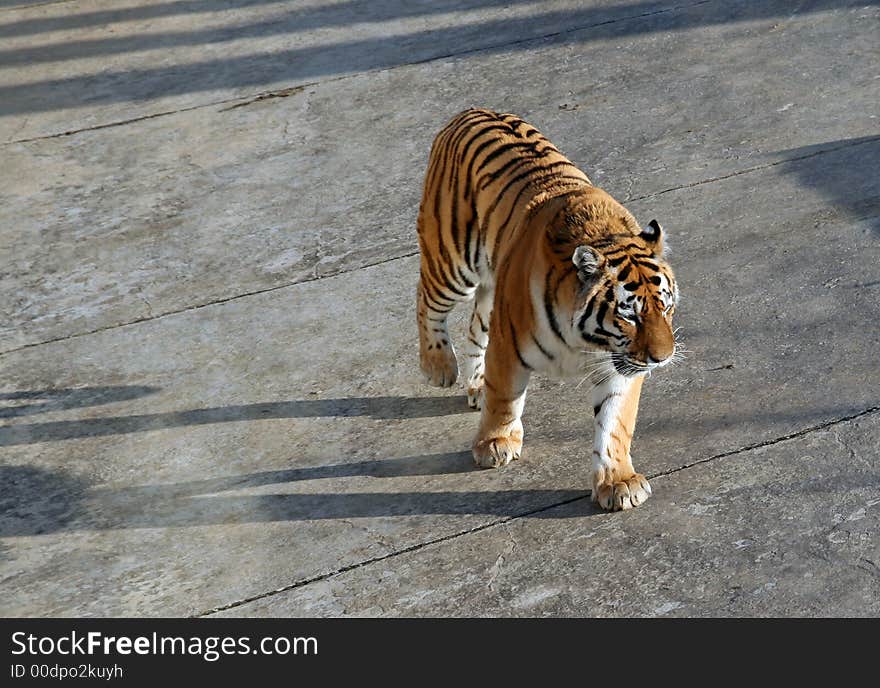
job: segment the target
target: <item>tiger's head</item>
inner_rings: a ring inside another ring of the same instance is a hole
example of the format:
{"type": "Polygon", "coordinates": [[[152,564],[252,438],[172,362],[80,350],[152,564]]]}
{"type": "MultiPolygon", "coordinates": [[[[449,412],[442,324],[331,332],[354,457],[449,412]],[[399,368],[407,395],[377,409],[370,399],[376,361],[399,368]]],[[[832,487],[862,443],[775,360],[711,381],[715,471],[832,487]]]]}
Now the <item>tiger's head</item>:
{"type": "Polygon", "coordinates": [[[617,204],[604,205],[613,212],[602,219],[603,231],[584,234],[570,256],[577,272],[577,295],[574,300],[572,326],[590,350],[601,350],[609,353],[611,362],[617,373],[629,377],[647,373],[670,362],[676,350],[672,319],[679,296],[674,274],[664,257],[664,230],[655,219],[641,229],[631,215],[617,204]]]}

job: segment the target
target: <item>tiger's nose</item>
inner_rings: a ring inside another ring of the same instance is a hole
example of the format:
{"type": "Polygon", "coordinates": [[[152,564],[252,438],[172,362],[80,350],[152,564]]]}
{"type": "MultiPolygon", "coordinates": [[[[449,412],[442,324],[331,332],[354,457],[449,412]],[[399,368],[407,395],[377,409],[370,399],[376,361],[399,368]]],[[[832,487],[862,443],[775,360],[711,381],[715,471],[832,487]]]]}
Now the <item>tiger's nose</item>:
{"type": "Polygon", "coordinates": [[[671,358],[671,353],[664,356],[661,353],[662,358],[656,358],[649,353],[646,356],[646,361],[649,366],[654,366],[661,365],[667,362],[671,358]]]}

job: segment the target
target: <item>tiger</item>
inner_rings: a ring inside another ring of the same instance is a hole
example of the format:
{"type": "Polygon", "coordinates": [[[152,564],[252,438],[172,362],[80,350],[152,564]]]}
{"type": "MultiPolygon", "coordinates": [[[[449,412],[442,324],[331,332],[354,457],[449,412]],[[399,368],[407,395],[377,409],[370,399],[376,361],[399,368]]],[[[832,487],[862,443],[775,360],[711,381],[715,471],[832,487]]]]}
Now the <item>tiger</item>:
{"type": "Polygon", "coordinates": [[[429,384],[449,388],[462,374],[470,407],[480,410],[479,430],[472,446],[473,461],[481,468],[499,468],[520,457],[523,443],[522,414],[531,373],[535,372],[564,377],[578,373],[589,379],[594,418],[590,498],[606,511],[626,510],[642,504],[653,494],[648,478],[634,470],[630,450],[643,380],[650,373],[672,361],[677,351],[671,320],[680,296],[674,275],[665,257],[666,233],[655,219],[642,228],[628,210],[596,185],[533,126],[516,115],[475,108],[459,113],[436,135],[431,148],[417,220],[420,266],[417,300],[420,368],[429,384]],[[447,319],[457,303],[474,300],[460,360],[448,334],[447,319]]]}

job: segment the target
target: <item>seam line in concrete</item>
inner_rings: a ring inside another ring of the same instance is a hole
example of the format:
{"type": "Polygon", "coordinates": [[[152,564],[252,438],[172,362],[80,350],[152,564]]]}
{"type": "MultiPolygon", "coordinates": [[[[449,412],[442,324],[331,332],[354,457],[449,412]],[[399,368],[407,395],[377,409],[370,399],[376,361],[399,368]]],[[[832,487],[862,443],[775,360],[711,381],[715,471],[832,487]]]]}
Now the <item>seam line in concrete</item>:
{"type": "Polygon", "coordinates": [[[418,255],[417,251],[384,259],[326,275],[318,275],[278,285],[267,287],[197,304],[191,305],[160,313],[156,315],[152,314],[121,323],[117,323],[103,327],[50,339],[26,344],[18,347],[0,351],[0,357],[9,354],[36,347],[100,333],[107,331],[154,320],[169,316],[196,310],[225,303],[242,298],[263,294],[340,275],[349,273],[418,255]]]}
{"type": "MultiPolygon", "coordinates": [[[[187,306],[153,315],[153,314],[140,318],[95,329],[31,343],[1,351],[0,356],[44,345],[81,337],[162,318],[168,316],[187,312],[244,298],[350,273],[418,255],[417,251],[390,257],[379,261],[323,275],[318,275],[282,284],[249,291],[223,298],[187,306]]],[[[641,196],[625,198],[622,203],[626,204],[659,196],[674,191],[686,189],[721,181],[788,163],[806,159],[852,147],[880,142],[880,135],[862,140],[843,144],[807,154],[748,168],[724,175],[673,187],[641,196]]]]}
{"type": "Polygon", "coordinates": [[[803,160],[847,148],[880,142],[880,136],[872,136],[861,140],[846,142],[839,145],[793,157],[775,161],[733,172],[728,174],[677,186],[641,196],[629,198],[623,202],[627,203],[656,197],[671,192],[695,187],[728,179],[753,172],[760,171],[780,165],[803,160]]]}
{"type": "Polygon", "coordinates": [[[648,476],[650,479],[664,477],[689,468],[734,455],[751,451],[802,437],[838,424],[851,421],[880,411],[880,406],[872,406],[859,412],[811,426],[789,434],[743,447],[739,449],[731,450],[698,460],[648,476]]]}
{"type": "Polygon", "coordinates": [[[518,514],[468,529],[396,550],[387,554],[351,564],[334,571],[298,581],[274,590],[239,600],[193,615],[194,618],[200,618],[289,591],[317,582],[332,578],[350,571],[433,545],[501,525],[516,519],[525,517],[587,498],[590,495],[584,495],[518,514]]]}
{"type": "MultiPolygon", "coordinates": [[[[329,579],[359,568],[383,561],[437,544],[506,524],[512,521],[530,516],[586,499],[591,496],[589,492],[582,496],[572,498],[493,521],[476,527],[409,546],[382,556],[372,558],[345,566],[335,571],[304,579],[276,589],[219,606],[193,615],[196,618],[201,618],[290,591],[317,582],[329,579]]],[[[862,411],[805,428],[782,436],[718,454],[654,474],[648,475],[649,479],[661,478],[702,464],[781,443],[880,411],[880,406],[874,406],[862,411]]]]}
{"type": "MultiPolygon", "coordinates": [[[[538,42],[564,35],[621,22],[653,16],[696,7],[716,0],[699,0],[690,4],[678,5],[653,11],[570,28],[565,30],[516,40],[429,57],[388,67],[377,68],[351,74],[344,74],[339,76],[279,89],[213,101],[183,108],[155,113],[63,132],[3,142],[2,146],[25,143],[74,135],[80,133],[115,127],[142,121],[238,101],[243,101],[238,107],[245,106],[257,101],[274,98],[278,93],[367,75],[393,71],[402,68],[460,56],[468,55],[531,42],[538,42]]],[[[69,0],[58,0],[63,3],[69,0]]]]}

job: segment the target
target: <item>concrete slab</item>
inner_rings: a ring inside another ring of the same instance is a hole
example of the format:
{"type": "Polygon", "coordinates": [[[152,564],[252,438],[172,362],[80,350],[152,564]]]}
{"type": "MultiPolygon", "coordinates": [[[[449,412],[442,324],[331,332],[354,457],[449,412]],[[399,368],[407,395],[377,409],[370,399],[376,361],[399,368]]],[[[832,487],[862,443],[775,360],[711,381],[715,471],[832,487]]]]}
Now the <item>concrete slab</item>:
{"type": "MultiPolygon", "coordinates": [[[[576,383],[535,379],[524,419],[527,434],[524,460],[503,471],[475,471],[467,451],[477,422],[461,396],[435,393],[418,382],[412,303],[418,261],[414,257],[158,319],[6,354],[0,360],[10,406],[0,436],[5,453],[1,531],[7,548],[1,571],[17,592],[6,614],[196,614],[416,547],[585,495],[591,411],[584,389],[576,383]]],[[[876,261],[872,250],[874,221],[828,211],[826,196],[800,181],[854,170],[851,157],[880,145],[869,143],[652,198],[665,216],[691,216],[676,232],[677,268],[685,295],[681,319],[693,354],[685,364],[648,381],[635,450],[639,467],[650,475],[665,472],[878,408],[877,318],[867,319],[855,337],[851,313],[876,314],[876,261]]],[[[865,190],[876,189],[877,177],[860,175],[865,190]]],[[[658,499],[653,519],[663,521],[665,501],[658,499]]]]}
{"type": "MultiPolygon", "coordinates": [[[[518,43],[508,51],[485,51],[321,84],[242,107],[227,104],[65,137],[4,146],[0,185],[0,259],[9,266],[0,274],[0,289],[10,296],[0,304],[0,351],[96,330],[356,268],[416,251],[414,222],[430,141],[443,122],[460,109],[477,104],[518,112],[537,123],[600,184],[621,199],[639,198],[876,136],[880,84],[869,56],[875,46],[877,6],[828,9],[819,2],[791,15],[787,3],[703,3],[696,7],[619,21],[537,42],[518,43]],[[751,17],[757,6],[769,16],[751,17]]],[[[190,4],[137,5],[138,12],[182,10],[190,4]]],[[[80,2],[51,6],[66,17],[80,2]]],[[[256,10],[279,11],[280,4],[256,4],[256,10]]],[[[41,99],[46,92],[35,87],[26,91],[41,99]]],[[[568,24],[557,21],[555,31],[567,31],[568,24]]]]}
{"type": "MultiPolygon", "coordinates": [[[[542,589],[538,553],[560,547],[560,572],[582,563],[571,523],[596,532],[589,555],[604,571],[639,566],[661,580],[750,566],[723,544],[770,534],[743,558],[785,542],[786,575],[772,574],[767,556],[740,588],[776,583],[773,594],[731,604],[718,574],[700,591],[615,588],[592,614],[763,614],[792,599],[792,613],[875,614],[860,567],[874,562],[877,398],[879,181],[870,171],[880,162],[873,50],[877,7],[810,3],[792,16],[785,3],[767,3],[762,15],[735,15],[750,3],[706,3],[691,7],[601,5],[597,11],[653,13],[577,33],[557,15],[553,37],[540,41],[332,80],[279,97],[195,109],[115,127],[4,146],[1,286],[6,296],[0,362],[0,615],[196,615],[222,611],[259,614],[465,614],[405,578],[441,550],[449,564],[436,575],[437,589],[450,590],[457,571],[473,599],[495,566],[495,592],[472,613],[583,614],[592,583],[542,589]],[[655,497],[632,517],[596,517],[585,503],[590,408],[578,381],[534,380],[524,420],[527,434],[524,459],[503,471],[475,471],[467,450],[477,423],[459,392],[436,392],[418,381],[413,303],[417,268],[413,226],[426,150],[439,122],[475,102],[518,112],[536,121],[595,178],[642,217],[659,217],[669,229],[684,297],[680,320],[691,357],[648,382],[635,447],[637,466],[658,479],[655,497]],[[505,529],[534,546],[518,571],[533,577],[515,588],[498,556],[510,544],[505,529]],[[816,572],[816,587],[845,572],[822,607],[810,588],[811,544],[836,543],[816,572]],[[384,596],[377,586],[352,603],[336,587],[348,575],[360,592],[385,571],[410,592],[384,596]],[[710,523],[719,544],[702,557],[694,542],[700,509],[721,516],[710,523]],[[669,534],[655,559],[643,555],[648,530],[626,541],[628,523],[669,534]],[[827,539],[836,514],[866,527],[844,543],[827,539]],[[769,471],[800,461],[804,471],[775,479],[769,471]],[[826,493],[801,477],[828,476],[826,493]],[[852,452],[832,443],[834,431],[852,452]],[[779,515],[788,500],[793,519],[779,515]]],[[[104,5],[75,2],[28,9],[16,22],[93,15],[104,5]]],[[[85,80],[79,87],[97,99],[81,112],[101,123],[135,101],[107,97],[85,80]]],[[[202,3],[114,4],[113,12],[201,11],[202,3]]],[[[231,3],[246,17],[265,18],[283,3],[231,3]]],[[[325,18],[360,4],[294,6],[325,18]]],[[[468,24],[474,17],[463,11],[429,19],[468,24]]],[[[167,71],[157,83],[181,90],[180,72],[167,71]]],[[[55,126],[34,108],[38,126],[55,126]]],[[[528,36],[528,21],[510,36],[528,36]]],[[[1,11],[0,28],[15,11],[1,11]]]]}

